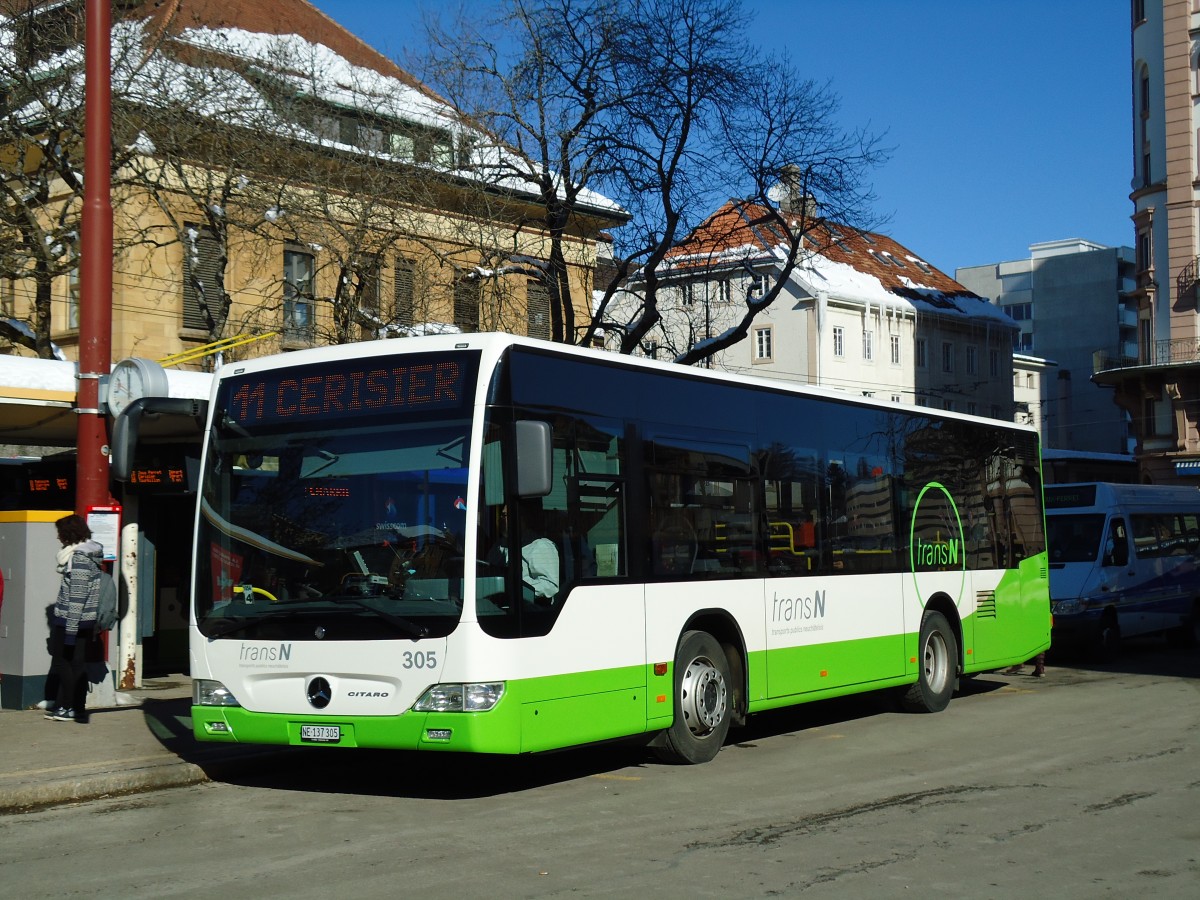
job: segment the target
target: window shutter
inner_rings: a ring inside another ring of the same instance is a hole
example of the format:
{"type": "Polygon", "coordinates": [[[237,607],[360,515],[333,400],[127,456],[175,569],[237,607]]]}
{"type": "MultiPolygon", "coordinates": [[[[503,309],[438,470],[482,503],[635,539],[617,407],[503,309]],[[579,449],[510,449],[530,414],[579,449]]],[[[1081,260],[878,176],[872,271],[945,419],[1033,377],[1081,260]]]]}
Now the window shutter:
{"type": "Polygon", "coordinates": [[[213,229],[193,224],[187,224],[181,237],[184,257],[183,276],[183,328],[215,332],[221,323],[218,318],[221,313],[221,299],[223,292],[220,280],[219,264],[221,255],[220,241],[213,229]]]}
{"type": "Polygon", "coordinates": [[[546,339],[550,339],[550,293],[547,285],[540,281],[528,281],[527,286],[527,334],[531,337],[546,339]]]}
{"type": "Polygon", "coordinates": [[[411,327],[414,323],[414,265],[411,260],[397,256],[395,268],[394,289],[394,312],[395,324],[404,327],[411,327]]]}

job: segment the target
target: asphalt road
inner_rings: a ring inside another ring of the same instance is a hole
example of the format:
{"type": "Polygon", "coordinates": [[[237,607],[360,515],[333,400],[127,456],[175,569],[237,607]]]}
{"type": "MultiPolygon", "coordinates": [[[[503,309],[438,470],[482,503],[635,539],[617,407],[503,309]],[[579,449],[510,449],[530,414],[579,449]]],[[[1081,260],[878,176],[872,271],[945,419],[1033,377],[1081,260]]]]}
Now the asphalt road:
{"type": "Polygon", "coordinates": [[[1120,662],[1100,668],[1051,666],[1047,679],[990,675],[966,682],[946,713],[903,715],[878,696],[823,703],[756,717],[709,765],[682,768],[660,764],[639,747],[617,746],[516,760],[312,749],[289,756],[276,767],[231,781],[0,817],[0,895],[16,897],[581,897],[903,897],[1197,897],[1200,871],[1200,651],[1166,650],[1157,642],[1129,647],[1120,662]]]}

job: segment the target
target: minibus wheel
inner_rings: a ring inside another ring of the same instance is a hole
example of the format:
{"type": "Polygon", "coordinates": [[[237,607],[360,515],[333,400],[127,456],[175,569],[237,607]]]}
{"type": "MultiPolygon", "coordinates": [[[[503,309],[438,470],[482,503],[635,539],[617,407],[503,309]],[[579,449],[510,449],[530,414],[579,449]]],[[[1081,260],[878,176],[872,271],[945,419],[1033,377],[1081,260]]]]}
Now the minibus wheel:
{"type": "Polygon", "coordinates": [[[1112,661],[1118,656],[1121,640],[1120,626],[1115,611],[1110,608],[1104,612],[1100,621],[1097,639],[1097,653],[1102,661],[1112,661]]]}
{"type": "Polygon", "coordinates": [[[1189,614],[1181,624],[1166,631],[1166,638],[1169,646],[1177,648],[1191,648],[1197,646],[1197,630],[1200,626],[1200,600],[1195,600],[1189,614]]]}
{"type": "Polygon", "coordinates": [[[955,687],[958,655],[955,633],[942,613],[928,609],[923,617],[918,646],[919,678],[901,695],[901,704],[905,710],[912,712],[937,712],[943,710],[949,703],[955,687]]]}
{"type": "Polygon", "coordinates": [[[681,637],[674,664],[675,711],[673,723],[667,731],[663,743],[656,751],[661,758],[669,762],[695,764],[711,761],[721,749],[730,726],[732,715],[729,665],[723,649],[714,637],[703,631],[688,631],[681,637]]]}

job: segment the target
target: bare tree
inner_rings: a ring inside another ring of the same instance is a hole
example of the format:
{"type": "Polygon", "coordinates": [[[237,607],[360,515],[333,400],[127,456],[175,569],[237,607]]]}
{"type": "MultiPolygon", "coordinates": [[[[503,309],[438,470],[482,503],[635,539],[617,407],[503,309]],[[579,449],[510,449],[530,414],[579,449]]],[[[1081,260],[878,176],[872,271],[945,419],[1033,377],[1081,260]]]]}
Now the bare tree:
{"type": "MultiPolygon", "coordinates": [[[[7,4],[0,16],[0,82],[4,87],[0,115],[0,144],[5,148],[3,177],[0,181],[0,278],[33,286],[27,309],[15,308],[10,318],[0,318],[0,338],[32,352],[41,358],[52,358],[51,325],[54,285],[58,279],[78,277],[83,189],[84,117],[83,94],[83,2],[48,5],[16,0],[7,4]]],[[[112,52],[115,69],[128,73],[137,69],[140,57],[127,54],[129,47],[116,43],[112,52]]],[[[115,141],[111,157],[114,189],[121,183],[117,175],[131,152],[115,141]]]]}
{"type": "Polygon", "coordinates": [[[134,183],[152,197],[159,215],[132,221],[144,240],[162,247],[183,245],[186,311],[212,342],[241,332],[283,331],[283,342],[339,344],[402,332],[420,314],[400,300],[402,283],[431,282],[428,272],[438,266],[477,272],[476,251],[466,263],[453,228],[433,224],[449,206],[462,207],[455,176],[462,138],[441,102],[392,77],[337,60],[327,50],[293,35],[255,37],[252,47],[238,46],[239,37],[212,33],[201,39],[166,41],[124,108],[125,131],[137,134],[147,151],[130,162],[134,183]],[[254,263],[256,287],[229,284],[228,264],[236,245],[237,259],[254,263]],[[383,272],[394,258],[392,302],[385,302],[383,272]]]}
{"type": "Polygon", "coordinates": [[[427,77],[496,142],[490,154],[480,155],[479,178],[488,185],[519,185],[536,199],[549,252],[541,271],[552,300],[554,340],[586,344],[600,331],[615,336],[621,352],[633,352],[662,318],[660,294],[674,248],[728,196],[760,201],[782,233],[780,262],[771,288],[746,298],[738,324],[718,337],[683,349],[677,359],[692,364],[744,338],[753,317],[774,301],[802,253],[817,250],[829,233],[816,227],[825,218],[852,229],[867,228],[872,196],[863,178],[885,155],[877,138],[862,131],[844,132],[836,124],[837,100],[828,86],[800,77],[786,58],[765,57],[747,38],[747,14],[738,0],[503,0],[491,21],[461,20],[447,30],[432,22],[427,77]],[[576,232],[606,224],[626,222],[614,231],[615,276],[594,307],[590,297],[572,297],[566,248],[576,232]],[[792,184],[814,201],[785,214],[770,197],[787,172],[792,184]],[[636,312],[614,318],[613,299],[636,272],[636,312]],[[590,322],[575,322],[574,310],[592,310],[590,322]]]}

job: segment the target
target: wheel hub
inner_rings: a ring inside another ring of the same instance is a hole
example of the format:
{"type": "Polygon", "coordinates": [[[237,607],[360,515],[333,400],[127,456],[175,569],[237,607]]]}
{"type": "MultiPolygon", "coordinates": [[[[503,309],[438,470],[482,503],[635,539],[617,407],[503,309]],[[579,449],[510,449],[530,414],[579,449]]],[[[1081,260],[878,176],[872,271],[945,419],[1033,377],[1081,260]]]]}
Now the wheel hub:
{"type": "Polygon", "coordinates": [[[681,685],[681,704],[683,713],[689,729],[695,736],[703,736],[713,731],[724,718],[728,701],[727,687],[723,675],[707,658],[700,657],[693,660],[686,668],[681,685]]]}

